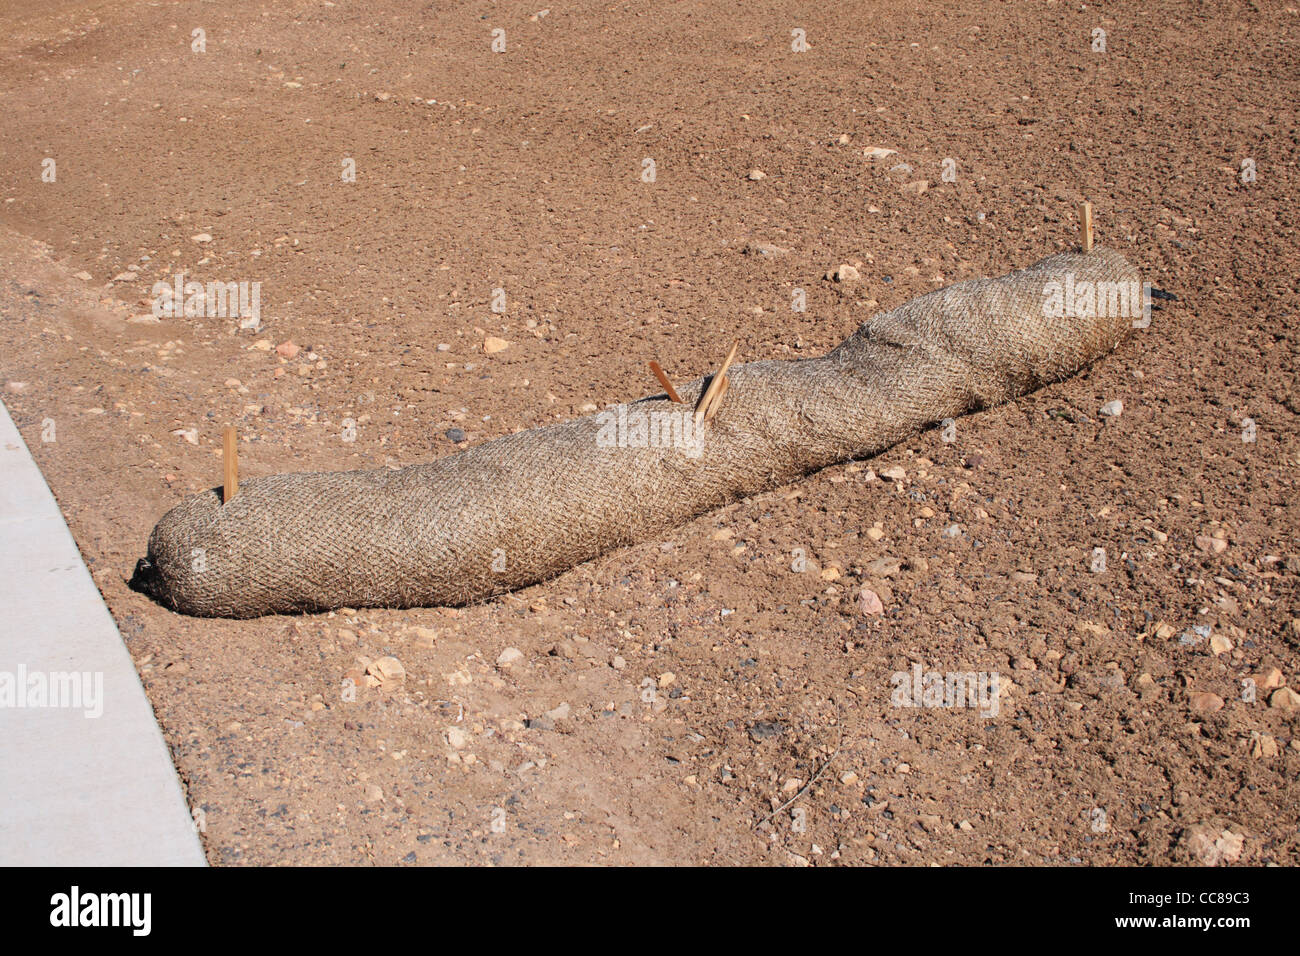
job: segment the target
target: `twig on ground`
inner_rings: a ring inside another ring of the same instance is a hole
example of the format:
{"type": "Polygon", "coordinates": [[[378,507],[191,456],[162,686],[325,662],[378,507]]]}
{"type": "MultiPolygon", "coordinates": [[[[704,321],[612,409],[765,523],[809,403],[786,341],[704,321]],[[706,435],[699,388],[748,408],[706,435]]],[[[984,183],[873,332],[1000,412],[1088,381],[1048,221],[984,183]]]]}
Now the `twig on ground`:
{"type": "Polygon", "coordinates": [[[770,813],[755,824],[755,829],[757,829],[796,802],[808,792],[838,755],[842,747],[843,735],[843,724],[841,720],[839,736],[836,748],[809,781],[790,800],[774,809],[770,813]]]}

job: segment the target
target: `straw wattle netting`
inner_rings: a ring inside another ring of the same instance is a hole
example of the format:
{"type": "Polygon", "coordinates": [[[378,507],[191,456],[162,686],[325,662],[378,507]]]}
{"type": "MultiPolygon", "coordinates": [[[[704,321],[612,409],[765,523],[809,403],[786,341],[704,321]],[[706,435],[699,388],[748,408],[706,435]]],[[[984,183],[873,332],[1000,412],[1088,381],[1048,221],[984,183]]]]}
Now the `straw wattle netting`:
{"type": "Polygon", "coordinates": [[[1115,252],[1097,248],[1090,253],[1062,253],[1003,277],[964,282],[929,293],[874,317],[824,357],[791,361],[762,361],[731,367],[725,399],[693,449],[654,440],[639,448],[642,433],[630,427],[618,443],[617,417],[688,416],[707,381],[698,379],[680,390],[686,407],[655,396],[568,423],[507,435],[429,463],[391,470],[285,474],[247,480],[229,503],[214,489],[189,498],[167,513],[154,529],[136,583],[176,610],[195,615],[241,617],[344,607],[397,607],[462,604],[545,580],[609,550],[648,539],[731,501],[772,488],[846,459],[874,455],[933,423],[1007,400],[1074,372],[1114,348],[1132,325],[1132,317],[1098,308],[1093,316],[1053,316],[1044,306],[1049,282],[1138,283],[1138,272],[1115,252]]]}

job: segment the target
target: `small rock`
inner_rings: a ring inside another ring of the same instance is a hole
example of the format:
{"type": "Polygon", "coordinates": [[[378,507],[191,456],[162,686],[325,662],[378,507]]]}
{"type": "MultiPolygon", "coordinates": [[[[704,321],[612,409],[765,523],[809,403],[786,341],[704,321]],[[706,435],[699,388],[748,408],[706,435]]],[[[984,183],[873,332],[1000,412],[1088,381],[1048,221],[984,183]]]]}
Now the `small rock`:
{"type": "Polygon", "coordinates": [[[838,283],[857,281],[860,279],[860,273],[857,268],[849,264],[841,264],[837,269],[827,274],[827,277],[838,283]]]}
{"type": "Polygon", "coordinates": [[[873,161],[879,161],[897,154],[896,150],[879,147],[869,147],[864,150],[864,157],[873,161]]]}
{"type": "Polygon", "coordinates": [[[658,677],[658,687],[661,689],[665,688],[671,685],[675,682],[676,676],[673,672],[665,672],[658,677]]]}
{"type": "Polygon", "coordinates": [[[82,281],[88,282],[93,280],[93,277],[89,272],[81,271],[74,274],[74,277],[82,281]]]}
{"type": "Polygon", "coordinates": [[[510,343],[507,341],[497,337],[489,336],[484,339],[484,352],[487,354],[494,354],[502,351],[509,347],[510,343]]]}
{"type": "Polygon", "coordinates": [[[397,683],[403,681],[406,676],[405,668],[396,657],[387,656],[378,659],[369,665],[366,669],[367,674],[373,676],[382,684],[397,683]]]}
{"type": "Polygon", "coordinates": [[[1257,732],[1252,732],[1251,739],[1252,743],[1251,750],[1252,757],[1256,759],[1267,759],[1279,756],[1279,746],[1275,737],[1257,732]]]}
{"type": "Polygon", "coordinates": [[[906,184],[901,187],[902,192],[909,194],[919,196],[925,193],[929,187],[928,181],[922,180],[918,180],[906,184]]]}
{"type": "Polygon", "coordinates": [[[881,528],[873,526],[866,531],[867,537],[873,541],[880,541],[885,536],[885,532],[881,528]]]}
{"type": "Polygon", "coordinates": [[[291,341],[287,341],[277,346],[275,350],[278,355],[286,359],[290,360],[296,357],[300,351],[300,347],[291,341]]]}
{"type": "Polygon", "coordinates": [[[1274,691],[1269,700],[1269,707],[1288,713],[1294,713],[1300,709],[1300,695],[1290,688],[1282,687],[1274,691]]]}
{"type": "Polygon", "coordinates": [[[558,721],[567,719],[570,715],[571,711],[570,705],[567,702],[563,702],[555,708],[546,712],[546,716],[553,721],[558,721]]]}
{"type": "Polygon", "coordinates": [[[1207,692],[1191,692],[1189,696],[1191,708],[1195,713],[1209,714],[1217,712],[1224,707],[1224,699],[1217,695],[1207,692]]]}
{"type": "Polygon", "coordinates": [[[198,433],[196,428],[190,429],[178,429],[171,432],[173,436],[182,438],[189,443],[193,445],[198,445],[198,433]]]}
{"type": "Polygon", "coordinates": [[[1285,679],[1280,669],[1273,667],[1264,672],[1256,678],[1256,684],[1257,688],[1265,691],[1269,691],[1282,687],[1285,683],[1285,679]]]}
{"type": "Polygon", "coordinates": [[[1173,636],[1176,628],[1164,621],[1158,621],[1154,627],[1150,629],[1149,634],[1157,640],[1167,640],[1173,636]]]}
{"type": "Polygon", "coordinates": [[[24,391],[29,387],[29,383],[18,381],[10,381],[6,383],[6,390],[11,393],[16,394],[22,393],[24,391]]]}
{"type": "Polygon", "coordinates": [[[1197,535],[1194,540],[1196,547],[1203,552],[1207,553],[1218,554],[1222,553],[1228,546],[1228,542],[1221,537],[1202,535],[1197,535]]]}
{"type": "Polygon", "coordinates": [[[883,603],[877,593],[869,588],[862,588],[859,594],[858,601],[859,612],[865,616],[878,616],[884,613],[883,603]]]}
{"type": "Polygon", "coordinates": [[[902,564],[898,558],[886,556],[871,561],[866,568],[867,572],[873,576],[882,577],[889,577],[900,573],[902,564]]]}
{"type": "Polygon", "coordinates": [[[1227,638],[1218,634],[1214,634],[1210,640],[1210,649],[1215,656],[1219,656],[1232,650],[1233,646],[1232,642],[1227,638]]]}
{"type": "Polygon", "coordinates": [[[466,440],[466,433],[462,429],[453,427],[449,429],[445,432],[445,436],[454,443],[459,443],[466,440]]]}
{"type": "Polygon", "coordinates": [[[211,234],[205,233],[201,233],[191,237],[192,241],[201,244],[211,242],[213,238],[211,234]]]}
{"type": "Polygon", "coordinates": [[[496,663],[499,668],[508,668],[524,659],[524,655],[522,651],[513,647],[508,647],[499,654],[496,663]]]}
{"type": "Polygon", "coordinates": [[[748,179],[751,181],[759,181],[766,178],[766,174],[762,171],[756,168],[752,168],[748,173],[748,179]]]}
{"type": "Polygon", "coordinates": [[[1109,417],[1119,417],[1123,411],[1123,405],[1120,400],[1116,399],[1107,402],[1100,407],[1099,414],[1109,417]]]}
{"type": "Polygon", "coordinates": [[[905,469],[900,466],[895,465],[881,471],[881,476],[892,481],[901,481],[905,479],[906,475],[905,469]]]}
{"type": "Polygon", "coordinates": [[[772,721],[757,721],[749,729],[749,733],[752,739],[756,741],[767,739],[781,735],[785,731],[785,727],[781,723],[772,721]]]}
{"type": "Polygon", "coordinates": [[[851,786],[857,783],[859,779],[858,775],[852,771],[847,771],[841,775],[840,780],[842,784],[851,786]]]}
{"type": "Polygon", "coordinates": [[[749,255],[755,255],[772,258],[787,254],[790,250],[787,248],[768,243],[749,243],[743,248],[743,253],[749,255]]]}
{"type": "Polygon", "coordinates": [[[374,784],[366,784],[363,790],[363,799],[368,803],[382,802],[383,798],[383,792],[381,788],[374,784]]]}
{"type": "Polygon", "coordinates": [[[1217,866],[1223,863],[1234,863],[1241,855],[1244,844],[1244,837],[1224,829],[1204,824],[1198,824],[1184,831],[1180,843],[1197,861],[1206,866],[1217,866]]]}
{"type": "Polygon", "coordinates": [[[464,749],[471,741],[469,734],[461,728],[457,727],[452,727],[447,730],[446,735],[447,742],[453,749],[458,750],[464,749]]]}

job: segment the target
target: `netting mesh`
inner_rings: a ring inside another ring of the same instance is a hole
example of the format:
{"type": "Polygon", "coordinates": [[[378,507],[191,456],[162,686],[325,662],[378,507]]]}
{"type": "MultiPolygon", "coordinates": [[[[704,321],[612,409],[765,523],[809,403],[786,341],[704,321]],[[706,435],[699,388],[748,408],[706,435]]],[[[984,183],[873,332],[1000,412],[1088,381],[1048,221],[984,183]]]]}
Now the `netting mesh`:
{"type": "Polygon", "coordinates": [[[223,504],[219,488],[195,495],[168,512],[153,531],[135,583],[177,611],[195,615],[239,617],[351,607],[405,607],[468,603],[546,579],[610,550],[651,537],[736,499],[784,484],[833,463],[879,453],[928,425],[1009,399],[1070,374],[1117,346],[1134,317],[1104,300],[1087,316],[1045,308],[1052,283],[1136,285],[1139,275],[1118,252],[1095,248],[1091,253],[1062,253],[1003,277],[957,283],[875,316],[825,357],[794,361],[762,361],[730,368],[728,393],[712,421],[696,430],[690,411],[708,380],[700,379],[680,389],[686,407],[656,396],[559,425],[504,436],[433,462],[394,470],[285,474],[247,480],[232,501],[223,504]]]}

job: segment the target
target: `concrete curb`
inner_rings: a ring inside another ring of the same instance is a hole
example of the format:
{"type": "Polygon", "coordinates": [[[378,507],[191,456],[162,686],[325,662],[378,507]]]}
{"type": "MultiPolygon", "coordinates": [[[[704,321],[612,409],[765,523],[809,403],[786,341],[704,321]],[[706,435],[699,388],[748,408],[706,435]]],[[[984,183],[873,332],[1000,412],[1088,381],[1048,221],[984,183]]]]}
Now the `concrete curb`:
{"type": "Polygon", "coordinates": [[[4,406],[0,402],[0,865],[131,866],[205,865],[205,857],[166,746],[127,649],[38,468],[4,406]]]}

